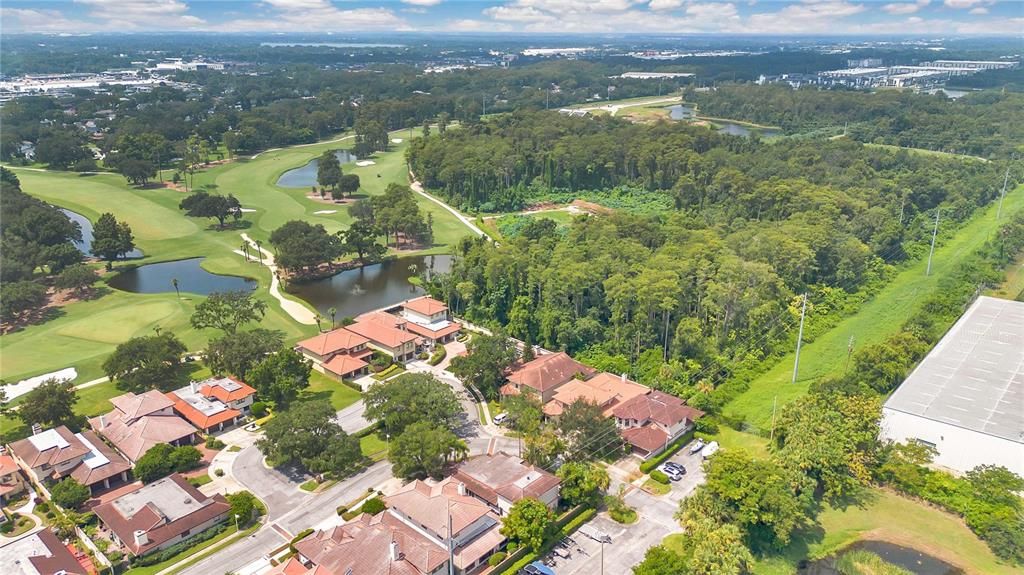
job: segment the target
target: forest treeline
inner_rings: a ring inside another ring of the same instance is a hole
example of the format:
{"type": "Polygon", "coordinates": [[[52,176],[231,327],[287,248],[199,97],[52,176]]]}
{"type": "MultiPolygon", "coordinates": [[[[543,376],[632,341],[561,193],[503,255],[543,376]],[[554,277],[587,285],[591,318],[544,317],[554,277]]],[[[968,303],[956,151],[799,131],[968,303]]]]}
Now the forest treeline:
{"type": "MultiPolygon", "coordinates": [[[[857,141],[911,147],[991,158],[1007,158],[1016,152],[1020,157],[1024,143],[1024,93],[988,91],[968,94],[953,101],[942,94],[931,95],[895,90],[873,92],[846,90],[793,89],[786,85],[728,84],[706,92],[685,90],[684,99],[698,104],[700,114],[704,116],[735,119],[776,126],[791,134],[831,128],[857,141]]],[[[979,74],[979,81],[989,76],[979,74]]]]}

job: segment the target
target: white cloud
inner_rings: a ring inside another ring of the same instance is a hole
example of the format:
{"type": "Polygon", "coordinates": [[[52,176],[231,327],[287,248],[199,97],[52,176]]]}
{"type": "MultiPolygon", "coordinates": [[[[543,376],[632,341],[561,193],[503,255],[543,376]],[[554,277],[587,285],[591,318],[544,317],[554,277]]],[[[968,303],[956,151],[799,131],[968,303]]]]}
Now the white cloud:
{"type": "Polygon", "coordinates": [[[988,8],[982,6],[978,6],[969,10],[969,14],[976,15],[984,15],[989,13],[988,8]]]}
{"type": "Polygon", "coordinates": [[[85,23],[69,20],[59,10],[39,9],[26,9],[0,8],[0,20],[4,21],[4,26],[11,30],[41,32],[68,32],[73,31],[86,32],[94,29],[85,23]]]}
{"type": "Polygon", "coordinates": [[[684,0],[651,0],[649,4],[649,9],[656,11],[665,11],[678,9],[684,4],[684,0]]]}
{"type": "Polygon", "coordinates": [[[984,0],[944,0],[944,5],[950,8],[959,9],[970,8],[976,5],[984,2],[984,0]]]}
{"type": "Polygon", "coordinates": [[[443,0],[401,0],[402,3],[419,6],[434,6],[440,4],[443,0]]]}
{"type": "Polygon", "coordinates": [[[1019,36],[1021,30],[1024,29],[1024,17],[1017,17],[1013,18],[993,18],[960,23],[956,27],[956,32],[961,34],[994,35],[1008,35],[1019,36]]]}
{"type": "Polygon", "coordinates": [[[460,19],[458,20],[450,20],[443,25],[443,30],[449,32],[494,32],[513,31],[512,27],[506,24],[500,24],[492,21],[488,21],[472,19],[460,19]]]}
{"type": "Polygon", "coordinates": [[[864,4],[854,4],[844,0],[806,0],[799,4],[790,4],[775,12],[753,14],[745,22],[743,31],[751,33],[803,34],[837,30],[841,19],[861,13],[865,10],[864,4]]]}
{"type": "Polygon", "coordinates": [[[898,15],[913,14],[929,4],[931,0],[918,0],[915,2],[899,2],[886,4],[881,8],[889,14],[898,15]]]}
{"type": "Polygon", "coordinates": [[[189,9],[187,4],[178,0],[75,0],[75,2],[90,7],[89,17],[97,21],[100,27],[111,30],[138,29],[169,29],[173,30],[197,28],[201,28],[206,24],[204,20],[187,13],[189,9]]]}

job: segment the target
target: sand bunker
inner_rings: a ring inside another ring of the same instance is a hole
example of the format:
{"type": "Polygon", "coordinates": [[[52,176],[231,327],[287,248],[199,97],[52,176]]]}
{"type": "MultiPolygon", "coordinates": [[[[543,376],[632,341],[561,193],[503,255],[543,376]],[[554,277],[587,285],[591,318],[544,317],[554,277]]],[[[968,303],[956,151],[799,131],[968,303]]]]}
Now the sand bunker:
{"type": "Polygon", "coordinates": [[[362,167],[373,165],[375,164],[375,162],[370,160],[361,160],[356,162],[356,165],[362,167]]]}
{"type": "Polygon", "coordinates": [[[313,211],[314,215],[319,215],[332,214],[337,213],[337,210],[320,210],[314,212],[313,211]]]}

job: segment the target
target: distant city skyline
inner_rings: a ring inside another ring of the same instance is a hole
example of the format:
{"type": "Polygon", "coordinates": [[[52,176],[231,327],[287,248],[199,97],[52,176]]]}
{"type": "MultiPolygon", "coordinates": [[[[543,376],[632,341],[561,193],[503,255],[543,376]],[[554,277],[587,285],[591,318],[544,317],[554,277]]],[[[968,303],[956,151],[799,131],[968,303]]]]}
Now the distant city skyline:
{"type": "Polygon", "coordinates": [[[1024,3],[1017,1],[979,0],[740,0],[734,1],[684,0],[397,0],[382,2],[318,0],[6,0],[0,11],[4,33],[73,33],[206,31],[229,32],[333,32],[347,34],[376,32],[574,33],[745,34],[778,35],[964,35],[1021,36],[1024,29],[1024,3]]]}

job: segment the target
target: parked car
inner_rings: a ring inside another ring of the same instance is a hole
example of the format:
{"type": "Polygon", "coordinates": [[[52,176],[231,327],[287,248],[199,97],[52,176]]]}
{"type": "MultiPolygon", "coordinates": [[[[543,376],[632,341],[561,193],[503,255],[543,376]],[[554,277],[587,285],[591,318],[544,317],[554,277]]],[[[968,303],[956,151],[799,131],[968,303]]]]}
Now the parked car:
{"type": "Polygon", "coordinates": [[[665,466],[678,472],[679,474],[684,475],[686,474],[686,470],[684,466],[680,464],[673,462],[665,462],[665,466]]]}
{"type": "Polygon", "coordinates": [[[508,413],[503,412],[493,417],[493,422],[498,425],[503,425],[508,419],[508,413]]]}
{"type": "Polygon", "coordinates": [[[699,438],[691,445],[689,453],[693,455],[699,452],[705,445],[704,440],[699,438]]]}
{"type": "Polygon", "coordinates": [[[536,561],[523,568],[522,573],[528,575],[557,575],[554,571],[539,561],[536,561]]]}
{"type": "Polygon", "coordinates": [[[702,451],[703,458],[706,459],[710,457],[716,453],[719,449],[719,445],[716,441],[712,441],[705,446],[702,451]]]}
{"type": "Polygon", "coordinates": [[[658,466],[657,470],[665,474],[670,480],[674,481],[678,481],[682,479],[683,474],[675,467],[671,466],[667,463],[664,463],[658,466]]]}

